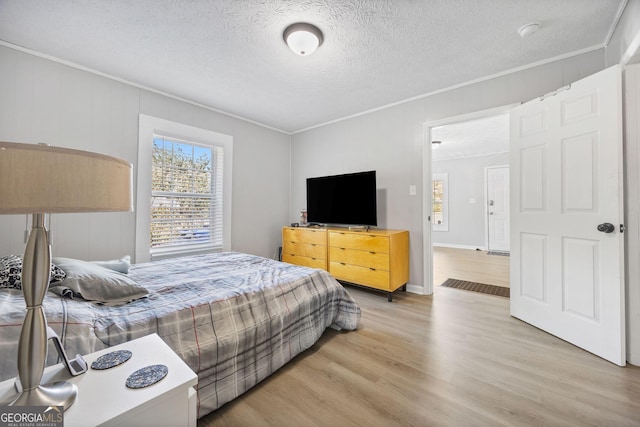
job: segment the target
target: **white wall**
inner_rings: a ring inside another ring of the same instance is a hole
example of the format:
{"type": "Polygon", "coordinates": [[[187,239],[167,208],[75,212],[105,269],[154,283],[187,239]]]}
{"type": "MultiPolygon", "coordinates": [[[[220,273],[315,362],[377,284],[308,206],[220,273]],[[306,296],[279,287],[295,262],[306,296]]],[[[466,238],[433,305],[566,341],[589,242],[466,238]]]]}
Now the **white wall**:
{"type": "Polygon", "coordinates": [[[637,39],[640,34],[640,0],[628,0],[625,9],[609,42],[606,49],[606,65],[610,66],[618,64],[625,60],[625,65],[628,56],[634,53],[628,51],[637,49],[637,44],[634,49],[633,43],[638,41],[637,39]]]}
{"type": "Polygon", "coordinates": [[[501,153],[474,157],[436,161],[432,162],[432,174],[441,173],[448,173],[448,231],[433,231],[432,236],[432,244],[437,245],[486,249],[487,244],[485,223],[486,219],[485,180],[486,166],[509,165],[509,153],[501,153]],[[476,203],[471,203],[469,199],[474,199],[476,203]]]}
{"type": "Polygon", "coordinates": [[[425,134],[424,123],[529,100],[604,69],[604,50],[598,50],[541,66],[436,94],[296,134],[292,138],[291,199],[290,221],[298,220],[299,212],[306,205],[305,182],[306,177],[373,169],[377,170],[378,187],[386,192],[386,198],[378,202],[384,215],[379,221],[379,227],[405,229],[410,230],[410,284],[424,290],[423,267],[423,227],[426,218],[423,214],[423,172],[430,174],[422,165],[425,134]],[[419,188],[417,196],[409,196],[409,185],[415,185],[419,188]]]}
{"type": "MultiPolygon", "coordinates": [[[[280,242],[281,227],[288,222],[289,192],[290,136],[197,106],[16,50],[0,46],[0,140],[31,143],[44,142],[53,145],[94,151],[126,159],[133,163],[135,175],[137,161],[138,117],[141,113],[231,135],[234,140],[233,190],[231,248],[235,250],[271,257],[280,242]]],[[[97,213],[93,214],[61,214],[52,216],[53,255],[96,260],[115,258],[134,253],[135,213],[97,213]]],[[[0,254],[24,253],[23,233],[25,228],[25,216],[0,216],[0,254]]]]}

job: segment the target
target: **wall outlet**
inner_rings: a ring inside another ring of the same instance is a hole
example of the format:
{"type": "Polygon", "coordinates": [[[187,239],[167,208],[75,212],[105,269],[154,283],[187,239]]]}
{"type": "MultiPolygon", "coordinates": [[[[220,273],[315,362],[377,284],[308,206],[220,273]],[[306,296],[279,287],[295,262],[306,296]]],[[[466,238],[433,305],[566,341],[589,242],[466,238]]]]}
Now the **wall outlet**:
{"type": "Polygon", "coordinates": [[[474,198],[469,198],[469,204],[474,204],[476,203],[476,199],[474,198]]]}

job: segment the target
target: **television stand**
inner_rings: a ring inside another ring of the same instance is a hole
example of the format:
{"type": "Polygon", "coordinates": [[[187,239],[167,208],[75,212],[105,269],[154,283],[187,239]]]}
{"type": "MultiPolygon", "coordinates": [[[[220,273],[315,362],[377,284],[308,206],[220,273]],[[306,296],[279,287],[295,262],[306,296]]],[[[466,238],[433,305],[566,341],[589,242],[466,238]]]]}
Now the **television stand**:
{"type": "Polygon", "coordinates": [[[409,232],[405,230],[349,230],[345,228],[305,229],[287,227],[283,228],[283,261],[295,264],[328,270],[338,280],[387,292],[388,301],[392,301],[392,292],[406,285],[409,278],[409,232]]]}

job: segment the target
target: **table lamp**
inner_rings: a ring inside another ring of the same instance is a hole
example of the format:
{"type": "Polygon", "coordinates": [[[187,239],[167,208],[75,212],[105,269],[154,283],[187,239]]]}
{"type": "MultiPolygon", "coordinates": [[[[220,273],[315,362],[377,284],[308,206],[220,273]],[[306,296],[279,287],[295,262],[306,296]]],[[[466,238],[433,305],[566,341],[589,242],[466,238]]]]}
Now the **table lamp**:
{"type": "Polygon", "coordinates": [[[32,214],[32,226],[25,249],[22,271],[22,288],[26,306],[26,314],[21,331],[18,347],[18,377],[22,390],[10,404],[20,406],[64,406],[65,410],[75,401],[78,392],[76,386],[68,382],[59,382],[44,385],[40,384],[47,359],[47,323],[42,304],[49,285],[51,258],[51,249],[45,222],[45,214],[56,213],[128,211],[132,210],[132,168],[129,162],[114,157],[83,151],[38,144],[0,142],[0,214],[32,214]]]}

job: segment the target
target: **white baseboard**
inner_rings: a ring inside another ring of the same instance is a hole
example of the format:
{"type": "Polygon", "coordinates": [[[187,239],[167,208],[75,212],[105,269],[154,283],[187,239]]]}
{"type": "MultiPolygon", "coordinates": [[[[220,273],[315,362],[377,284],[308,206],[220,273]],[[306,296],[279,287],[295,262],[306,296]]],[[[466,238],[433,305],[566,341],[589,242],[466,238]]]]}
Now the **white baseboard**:
{"type": "Polygon", "coordinates": [[[421,295],[425,295],[424,287],[419,285],[406,284],[406,290],[407,292],[416,294],[421,295]]]}
{"type": "Polygon", "coordinates": [[[459,244],[436,243],[432,243],[432,246],[437,247],[443,247],[450,248],[463,249],[474,250],[479,249],[485,251],[487,250],[487,247],[481,246],[457,245],[459,244]]]}

